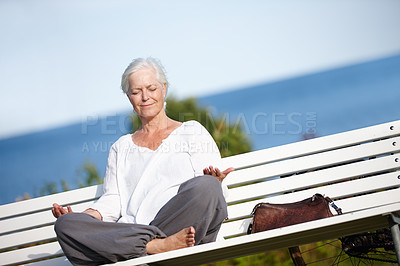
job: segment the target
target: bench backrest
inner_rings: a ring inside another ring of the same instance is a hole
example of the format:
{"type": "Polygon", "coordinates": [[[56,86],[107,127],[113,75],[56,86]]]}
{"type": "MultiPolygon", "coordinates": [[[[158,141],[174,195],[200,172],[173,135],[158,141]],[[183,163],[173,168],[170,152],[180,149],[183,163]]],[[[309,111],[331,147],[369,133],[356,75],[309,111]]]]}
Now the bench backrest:
{"type": "MultiPolygon", "coordinates": [[[[290,144],[272,148],[224,158],[223,163],[225,167],[235,167],[236,171],[230,174],[226,181],[229,188],[228,206],[229,220],[222,225],[221,232],[225,238],[235,237],[245,234],[251,218],[250,214],[254,206],[260,202],[283,203],[298,201],[318,193],[328,195],[342,208],[344,213],[355,212],[400,201],[400,125],[400,120],[371,127],[290,144]]],[[[20,202],[0,206],[0,261],[1,265],[33,261],[41,259],[62,256],[62,252],[57,242],[53,228],[54,221],[50,209],[53,202],[65,205],[71,205],[74,211],[81,211],[102,194],[102,185],[98,185],[20,202]]],[[[383,227],[378,224],[371,227],[383,227]]]]}
{"type": "Polygon", "coordinates": [[[230,220],[223,225],[221,231],[226,238],[245,234],[251,220],[250,214],[254,206],[259,202],[282,203],[295,202],[310,197],[316,193],[327,195],[346,213],[354,212],[400,201],[400,121],[394,122],[290,144],[230,157],[224,160],[225,166],[232,165],[238,169],[230,175],[227,181],[230,193],[228,199],[228,211],[230,220]]]}

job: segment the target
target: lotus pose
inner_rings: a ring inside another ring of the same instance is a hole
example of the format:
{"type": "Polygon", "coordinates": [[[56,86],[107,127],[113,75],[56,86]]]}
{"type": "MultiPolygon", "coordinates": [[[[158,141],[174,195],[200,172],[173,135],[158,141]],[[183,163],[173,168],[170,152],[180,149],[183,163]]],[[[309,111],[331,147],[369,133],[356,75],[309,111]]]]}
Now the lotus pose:
{"type": "Polygon", "coordinates": [[[221,158],[219,151],[212,137],[202,125],[195,121],[190,121],[182,123],[171,119],[165,114],[165,101],[168,85],[164,70],[158,60],[151,58],[143,59],[139,58],[132,61],[123,74],[121,86],[142,123],[141,127],[133,133],[122,136],[111,146],[104,181],[104,194],[83,213],[74,213],[69,205],[65,208],[54,202],[52,212],[57,219],[55,227],[59,243],[70,262],[75,265],[95,265],[114,262],[215,241],[222,222],[227,216],[227,208],[224,196],[227,187],[221,183],[227,175],[235,169],[231,168],[222,171],[217,168],[221,158]]]}

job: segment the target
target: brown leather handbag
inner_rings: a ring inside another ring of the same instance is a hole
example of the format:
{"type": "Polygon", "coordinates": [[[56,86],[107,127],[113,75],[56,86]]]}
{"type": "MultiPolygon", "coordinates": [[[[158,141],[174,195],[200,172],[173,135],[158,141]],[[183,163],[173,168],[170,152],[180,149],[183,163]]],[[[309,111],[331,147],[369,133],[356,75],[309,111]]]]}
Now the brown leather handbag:
{"type": "Polygon", "coordinates": [[[329,208],[329,204],[335,209],[338,214],[342,214],[341,209],[335,205],[329,197],[325,197],[320,194],[316,194],[311,197],[301,201],[292,203],[282,204],[260,203],[255,206],[252,212],[253,220],[248,229],[248,234],[269,230],[282,227],[301,223],[319,219],[333,216],[329,208]]]}

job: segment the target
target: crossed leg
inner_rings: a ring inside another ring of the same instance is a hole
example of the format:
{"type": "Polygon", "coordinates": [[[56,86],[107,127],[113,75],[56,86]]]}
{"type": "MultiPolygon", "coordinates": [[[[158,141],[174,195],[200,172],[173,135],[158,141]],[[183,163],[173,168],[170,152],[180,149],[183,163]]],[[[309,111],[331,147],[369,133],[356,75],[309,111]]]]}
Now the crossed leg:
{"type": "Polygon", "coordinates": [[[58,218],[55,227],[59,242],[69,260],[75,265],[96,265],[124,260],[142,256],[183,248],[214,241],[222,222],[227,216],[226,204],[224,199],[219,181],[212,176],[203,176],[194,178],[182,184],[177,195],[170,200],[160,211],[150,225],[103,222],[85,213],[68,213],[58,218]]]}

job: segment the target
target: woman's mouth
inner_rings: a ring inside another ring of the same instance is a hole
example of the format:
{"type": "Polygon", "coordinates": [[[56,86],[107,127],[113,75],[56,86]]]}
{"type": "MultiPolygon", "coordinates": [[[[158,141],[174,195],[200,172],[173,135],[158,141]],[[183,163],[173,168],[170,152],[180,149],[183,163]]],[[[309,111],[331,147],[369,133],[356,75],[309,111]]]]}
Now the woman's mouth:
{"type": "Polygon", "coordinates": [[[142,107],[149,107],[153,105],[153,103],[149,104],[144,104],[140,106],[142,107]]]}

